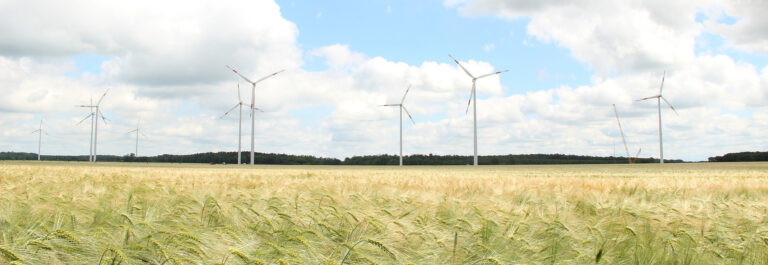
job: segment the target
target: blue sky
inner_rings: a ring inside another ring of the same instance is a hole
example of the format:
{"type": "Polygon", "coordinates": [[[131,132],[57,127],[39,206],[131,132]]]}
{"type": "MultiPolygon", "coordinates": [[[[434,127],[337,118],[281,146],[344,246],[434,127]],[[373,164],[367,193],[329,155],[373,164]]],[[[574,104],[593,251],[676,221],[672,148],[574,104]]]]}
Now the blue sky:
{"type": "MultiPolygon", "coordinates": [[[[545,89],[565,84],[574,86],[588,83],[591,72],[588,67],[570,57],[568,50],[530,38],[526,33],[527,19],[506,20],[487,16],[461,16],[458,10],[444,6],[441,1],[278,1],[284,17],[297,24],[300,30],[298,40],[302,48],[309,50],[338,43],[342,43],[357,51],[373,56],[380,56],[395,61],[416,65],[426,61],[437,61],[450,62],[449,53],[462,60],[479,60],[489,62],[497,67],[511,70],[501,79],[508,93],[519,93],[527,91],[545,89]],[[539,71],[544,71],[543,79],[539,79],[539,71]]],[[[325,70],[324,60],[305,53],[305,70],[325,70]]]]}
{"type": "MultiPolygon", "coordinates": [[[[397,109],[376,107],[399,100],[407,84],[413,85],[405,103],[418,123],[404,123],[404,153],[471,154],[471,116],[465,113],[471,82],[447,55],[452,54],[475,74],[508,69],[503,75],[478,81],[479,154],[558,153],[610,156],[620,139],[610,104],[617,104],[631,149],[643,148],[642,157],[658,157],[656,104],[633,101],[656,93],[662,72],[667,71],[664,96],[677,107],[679,115],[664,109],[665,157],[698,161],[727,152],[768,149],[765,133],[768,122],[768,34],[761,30],[767,23],[768,4],[724,1],[633,2],[597,1],[562,3],[523,0],[369,1],[292,1],[288,0],[168,2],[138,1],[120,4],[80,0],[64,3],[48,0],[7,3],[0,13],[0,94],[0,151],[36,151],[36,137],[29,134],[43,118],[51,133],[43,154],[87,154],[89,126],[75,123],[88,113],[70,106],[81,104],[111,88],[103,104],[110,123],[100,128],[100,151],[120,155],[132,152],[134,141],[128,133],[140,117],[145,122],[147,138],[140,145],[141,155],[236,150],[237,116],[218,118],[236,102],[236,76],[223,65],[231,65],[253,79],[282,68],[287,71],[258,85],[255,105],[266,111],[255,116],[256,151],[339,157],[397,152],[397,109]]],[[[250,116],[243,116],[243,150],[250,144],[250,116]]],[[[240,82],[244,101],[250,102],[250,87],[240,82]]]]}

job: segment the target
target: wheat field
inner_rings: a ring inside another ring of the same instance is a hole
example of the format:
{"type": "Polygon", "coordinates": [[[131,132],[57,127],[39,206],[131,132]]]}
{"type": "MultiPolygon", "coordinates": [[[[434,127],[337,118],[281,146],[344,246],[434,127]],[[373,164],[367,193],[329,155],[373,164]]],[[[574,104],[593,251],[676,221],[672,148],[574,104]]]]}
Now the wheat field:
{"type": "Polygon", "coordinates": [[[606,165],[402,167],[304,166],[237,166],[207,165],[38,162],[0,161],[0,264],[768,264],[768,163],[669,164],[663,165],[606,165]]]}

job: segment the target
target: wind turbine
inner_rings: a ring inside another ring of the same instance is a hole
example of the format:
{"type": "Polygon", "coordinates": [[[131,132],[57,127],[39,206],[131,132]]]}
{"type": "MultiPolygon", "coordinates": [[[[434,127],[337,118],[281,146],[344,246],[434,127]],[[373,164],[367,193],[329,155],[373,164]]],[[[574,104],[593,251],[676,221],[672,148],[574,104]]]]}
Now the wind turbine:
{"type": "Polygon", "coordinates": [[[276,75],[286,70],[281,70],[268,75],[261,78],[256,81],[252,81],[247,78],[241,74],[233,68],[227,65],[226,67],[233,71],[236,74],[252,85],[252,93],[250,109],[252,122],[251,123],[251,143],[250,160],[250,164],[253,165],[254,163],[255,134],[255,117],[254,113],[255,109],[254,105],[255,103],[255,88],[256,84],[267,79],[276,75]]]}
{"type": "Polygon", "coordinates": [[[136,140],[134,157],[139,157],[138,152],[139,134],[140,134],[146,138],[147,136],[143,133],[140,132],[140,120],[141,122],[140,118],[138,122],[137,121],[137,125],[136,129],[133,130],[126,133],[130,133],[135,132],[136,134],[136,140]]]}
{"type": "Polygon", "coordinates": [[[415,121],[413,120],[411,115],[407,110],[403,104],[406,96],[411,86],[409,85],[404,94],[399,104],[389,104],[379,105],[382,106],[395,106],[399,107],[400,111],[400,154],[399,165],[402,166],[403,164],[402,143],[402,116],[404,110],[407,115],[414,125],[415,121]]]}
{"type": "Polygon", "coordinates": [[[472,88],[466,112],[468,113],[469,108],[470,104],[474,102],[473,106],[474,138],[474,165],[476,166],[478,165],[477,142],[477,124],[476,91],[476,81],[479,79],[491,76],[500,74],[509,71],[505,70],[486,74],[476,77],[460,64],[459,61],[449,54],[449,57],[453,59],[456,64],[470,77],[472,78],[472,88]]]}
{"type": "Polygon", "coordinates": [[[106,124],[107,121],[100,109],[100,104],[106,95],[109,90],[109,87],[101,97],[95,105],[93,105],[92,98],[90,105],[81,105],[78,107],[85,107],[90,108],[90,113],[82,120],[78,124],[84,121],[89,118],[91,118],[91,132],[89,160],[91,162],[96,162],[97,146],[98,122],[98,118],[101,117],[106,124]]]}
{"type": "Polygon", "coordinates": [[[39,129],[32,132],[33,133],[38,132],[39,134],[38,147],[38,151],[37,160],[40,161],[41,159],[41,143],[42,135],[43,133],[47,135],[49,135],[49,134],[43,131],[42,126],[43,121],[41,118],[40,122],[39,129]]]}
{"type": "MultiPolygon", "coordinates": [[[[240,88],[239,78],[238,81],[237,89],[238,99],[238,103],[226,112],[219,118],[222,119],[226,116],[236,108],[239,108],[239,114],[238,141],[237,164],[241,164],[241,149],[242,127],[242,106],[246,104],[242,101],[241,97],[240,88]]],[[[261,110],[257,108],[254,109],[262,111],[261,110]]]]}
{"type": "Polygon", "coordinates": [[[663,150],[662,125],[661,106],[660,108],[662,99],[675,113],[675,114],[680,115],[676,111],[674,107],[663,97],[662,93],[663,85],[665,77],[665,70],[662,77],[661,84],[659,90],[659,94],[657,95],[636,100],[637,101],[641,101],[655,98],[657,101],[657,106],[659,122],[659,142],[660,150],[659,148],[660,156],[660,164],[664,164],[663,150]]]}
{"type": "Polygon", "coordinates": [[[79,105],[79,107],[86,107],[90,108],[90,113],[77,124],[79,124],[86,120],[86,119],[90,118],[91,120],[89,144],[89,162],[93,162],[93,118],[94,114],[93,109],[93,101],[92,97],[91,97],[89,105],[79,105]]]}
{"type": "MultiPolygon", "coordinates": [[[[628,149],[625,138],[617,110],[615,104],[612,104],[617,121],[618,126],[622,137],[622,139],[624,146],[625,151],[627,155],[628,161],[631,165],[633,163],[633,159],[628,151],[628,149]]],[[[636,161],[641,149],[639,149],[634,159],[636,161]]]]}

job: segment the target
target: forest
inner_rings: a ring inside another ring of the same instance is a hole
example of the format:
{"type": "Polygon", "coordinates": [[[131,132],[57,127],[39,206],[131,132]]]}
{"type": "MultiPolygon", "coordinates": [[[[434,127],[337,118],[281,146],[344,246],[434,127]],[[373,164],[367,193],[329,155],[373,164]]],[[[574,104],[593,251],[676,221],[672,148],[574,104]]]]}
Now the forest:
{"type": "Polygon", "coordinates": [[[724,155],[720,156],[710,157],[708,159],[709,162],[739,162],[762,161],[768,161],[768,152],[738,152],[736,153],[728,153],[724,155]]]}
{"type": "MultiPolygon", "coordinates": [[[[499,155],[479,156],[479,163],[483,165],[504,165],[557,164],[625,164],[629,161],[624,157],[605,157],[561,154],[519,154],[515,155],[499,155]]],[[[396,165],[400,162],[398,156],[385,154],[347,157],[343,160],[305,155],[297,155],[266,153],[255,153],[255,164],[298,165],[396,165]]],[[[207,152],[183,155],[174,155],[166,154],[155,156],[141,156],[137,157],[132,154],[122,156],[108,155],[99,155],[96,160],[107,162],[151,162],[233,164],[237,164],[237,152],[207,152]]],[[[405,165],[465,165],[472,164],[473,156],[451,155],[418,154],[414,155],[404,156],[403,161],[405,165]]],[[[38,155],[34,153],[12,152],[0,152],[0,160],[36,160],[38,155]]],[[[84,155],[74,156],[50,155],[42,155],[40,160],[53,161],[88,161],[88,156],[84,155]]],[[[635,163],[658,163],[658,159],[650,158],[638,158],[635,163]]],[[[242,152],[242,163],[249,163],[250,159],[248,152],[242,152]]],[[[665,160],[666,163],[679,163],[685,161],[679,160],[665,160]]]]}

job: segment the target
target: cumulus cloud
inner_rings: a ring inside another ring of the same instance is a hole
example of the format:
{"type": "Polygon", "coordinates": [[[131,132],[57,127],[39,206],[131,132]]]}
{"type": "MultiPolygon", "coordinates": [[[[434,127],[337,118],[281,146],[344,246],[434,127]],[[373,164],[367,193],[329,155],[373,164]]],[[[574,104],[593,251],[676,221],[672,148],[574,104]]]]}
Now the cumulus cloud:
{"type": "Polygon", "coordinates": [[[510,19],[529,18],[527,33],[546,43],[553,43],[569,48],[574,57],[587,63],[600,74],[639,72],[682,65],[693,59],[694,38],[698,34],[700,26],[693,20],[699,5],[692,1],[541,1],[516,0],[512,1],[489,0],[476,0],[472,1],[445,1],[446,5],[458,7],[461,12],[467,15],[477,15],[490,14],[510,19]]]}
{"type": "Polygon", "coordinates": [[[10,57],[68,57],[81,54],[94,54],[111,57],[102,65],[108,78],[134,84],[151,85],[185,85],[215,83],[229,77],[223,67],[227,64],[243,67],[244,72],[269,71],[276,68],[297,68],[301,63],[301,52],[295,44],[298,31],[293,23],[282,18],[278,5],[271,1],[230,1],[226,2],[206,1],[133,1],[120,3],[86,0],[79,0],[66,2],[44,0],[40,1],[4,1],[0,10],[0,31],[4,37],[0,41],[0,55],[10,57]]]}
{"type": "Polygon", "coordinates": [[[762,1],[724,1],[718,6],[723,9],[715,9],[720,12],[714,14],[714,21],[709,21],[706,23],[709,29],[716,33],[726,36],[730,44],[739,49],[751,52],[756,52],[764,54],[768,54],[768,19],[765,15],[768,10],[768,2],[762,1]],[[724,23],[720,23],[716,20],[728,14],[737,20],[734,24],[724,23]]]}

